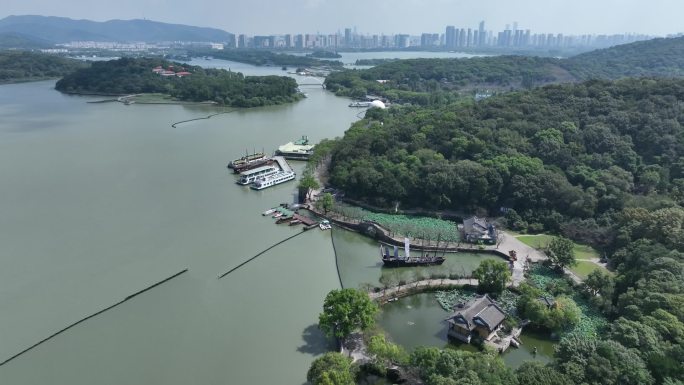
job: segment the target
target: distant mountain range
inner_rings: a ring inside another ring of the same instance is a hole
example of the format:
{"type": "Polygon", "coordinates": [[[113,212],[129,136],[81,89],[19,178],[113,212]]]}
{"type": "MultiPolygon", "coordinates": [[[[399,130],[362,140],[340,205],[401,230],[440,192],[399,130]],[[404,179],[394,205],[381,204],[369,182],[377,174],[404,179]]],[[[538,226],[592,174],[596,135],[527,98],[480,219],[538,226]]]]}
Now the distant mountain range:
{"type": "Polygon", "coordinates": [[[0,37],[8,36],[27,41],[31,41],[38,45],[61,43],[73,41],[96,41],[123,42],[142,41],[146,42],[179,41],[224,42],[232,40],[235,35],[219,29],[165,23],[139,19],[129,20],[112,20],[101,22],[86,20],[76,20],[68,18],[31,15],[23,16],[9,16],[0,20],[0,37]]]}

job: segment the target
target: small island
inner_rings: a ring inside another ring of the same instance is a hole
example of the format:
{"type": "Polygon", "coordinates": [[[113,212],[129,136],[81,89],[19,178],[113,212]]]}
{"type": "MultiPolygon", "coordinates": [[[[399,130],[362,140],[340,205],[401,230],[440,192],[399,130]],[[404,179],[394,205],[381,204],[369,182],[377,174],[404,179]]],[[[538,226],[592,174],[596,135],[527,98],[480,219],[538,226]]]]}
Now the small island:
{"type": "Polygon", "coordinates": [[[59,78],[78,69],[88,66],[84,62],[59,56],[27,51],[4,51],[0,53],[0,84],[43,80],[59,78]]]}
{"type": "Polygon", "coordinates": [[[341,58],[343,57],[339,53],[326,50],[316,50],[306,56],[309,57],[316,58],[331,59],[341,58]]]}
{"type": "Polygon", "coordinates": [[[254,107],[287,103],[296,101],[304,97],[298,90],[296,81],[290,77],[276,76],[245,76],[241,73],[218,69],[208,69],[164,60],[160,58],[124,58],[116,60],[92,63],[90,67],[77,70],[58,81],[55,88],[63,93],[118,96],[136,94],[160,94],[180,102],[210,102],[215,104],[236,107],[254,107]]]}

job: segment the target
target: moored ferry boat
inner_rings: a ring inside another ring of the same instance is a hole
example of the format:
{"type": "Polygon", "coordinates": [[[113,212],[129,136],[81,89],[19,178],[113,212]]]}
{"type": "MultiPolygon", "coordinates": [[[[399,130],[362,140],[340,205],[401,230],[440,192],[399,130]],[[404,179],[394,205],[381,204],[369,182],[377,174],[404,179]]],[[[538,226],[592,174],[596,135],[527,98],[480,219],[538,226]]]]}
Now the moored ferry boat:
{"type": "Polygon", "coordinates": [[[422,266],[441,265],[446,259],[442,256],[431,256],[427,255],[418,257],[411,257],[409,251],[409,242],[408,238],[405,238],[405,255],[400,257],[398,249],[395,245],[393,255],[390,254],[389,247],[385,246],[383,250],[383,245],[380,246],[380,252],[384,267],[409,267],[422,266]]]}
{"type": "Polygon", "coordinates": [[[256,152],[252,154],[247,154],[240,158],[232,160],[227,166],[229,168],[234,168],[244,166],[256,162],[266,159],[267,155],[263,152],[256,152]]]}
{"type": "Polygon", "coordinates": [[[273,159],[269,157],[265,157],[265,158],[236,166],[232,168],[234,173],[238,174],[256,168],[269,165],[272,165],[276,163],[273,159]]]}
{"type": "Polygon", "coordinates": [[[295,179],[296,174],[291,171],[281,171],[271,175],[259,178],[252,184],[251,188],[255,190],[260,190],[280,184],[295,179]]]}
{"type": "Polygon", "coordinates": [[[369,107],[371,106],[371,102],[365,101],[356,101],[358,102],[353,102],[349,104],[349,107],[363,107],[361,108],[369,107]]]}
{"type": "Polygon", "coordinates": [[[274,175],[279,172],[278,168],[274,166],[265,166],[256,168],[242,173],[237,183],[243,185],[248,185],[256,181],[257,179],[274,175]]]}

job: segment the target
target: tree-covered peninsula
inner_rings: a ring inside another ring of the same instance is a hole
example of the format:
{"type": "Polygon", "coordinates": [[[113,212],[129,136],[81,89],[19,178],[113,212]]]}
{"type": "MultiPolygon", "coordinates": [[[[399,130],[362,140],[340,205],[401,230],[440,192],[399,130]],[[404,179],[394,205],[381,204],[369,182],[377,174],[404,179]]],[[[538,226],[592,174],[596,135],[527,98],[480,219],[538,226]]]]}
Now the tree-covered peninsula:
{"type": "MultiPolygon", "coordinates": [[[[413,382],[435,385],[467,383],[482,385],[680,385],[684,376],[684,119],[684,79],[631,79],[599,80],[506,93],[479,102],[469,101],[442,107],[404,107],[371,110],[340,139],[325,144],[330,160],[330,183],[343,189],[346,197],[393,209],[421,207],[501,216],[501,224],[518,231],[547,231],[590,243],[600,249],[613,273],[594,271],[582,282],[576,284],[557,273],[543,277],[532,268],[527,282],[519,287],[518,313],[543,330],[559,331],[571,322],[586,332],[561,336],[551,363],[528,362],[514,370],[505,366],[495,351],[472,353],[456,349],[418,348],[408,353],[388,341],[375,350],[372,336],[368,350],[372,361],[361,370],[388,375],[398,365],[413,382]],[[607,321],[585,329],[591,321],[577,317],[589,310],[607,321]],[[556,296],[552,309],[539,300],[548,292],[556,296]],[[582,310],[570,297],[583,298],[582,310]]],[[[323,361],[315,360],[310,373],[317,374],[325,362],[337,363],[326,373],[311,377],[313,384],[354,384],[350,381],[326,382],[326,377],[345,379],[359,375],[359,367],[330,354],[323,361]]],[[[500,290],[507,277],[497,277],[495,263],[482,263],[476,276],[490,285],[477,287],[493,295],[500,290]]],[[[572,251],[572,242],[561,238],[551,243],[548,253],[553,265],[565,266],[564,256],[572,251]]]]}
{"type": "Polygon", "coordinates": [[[123,58],[118,60],[95,62],[89,67],[81,69],[64,77],[56,85],[57,90],[67,93],[122,95],[146,93],[159,93],[168,95],[180,101],[202,102],[211,101],[221,105],[240,107],[253,107],[286,103],[298,100],[302,97],[293,78],[278,76],[245,76],[240,73],[219,69],[205,69],[201,67],[172,62],[154,58],[123,58]]]}
{"type": "MultiPolygon", "coordinates": [[[[616,81],[591,81],[579,84],[551,85],[529,91],[512,92],[477,102],[470,101],[439,108],[410,107],[369,110],[364,120],[358,122],[334,145],[331,153],[330,182],[344,191],[348,197],[381,207],[418,207],[497,214],[504,207],[515,227],[583,234],[589,243],[601,238],[600,229],[616,220],[618,213],[645,202],[650,209],[684,204],[684,110],[681,105],[684,95],[684,80],[627,79],[616,81]]],[[[684,242],[684,232],[669,233],[667,238],[676,243],[684,242]]]]}
{"type": "Polygon", "coordinates": [[[381,64],[373,68],[362,70],[349,70],[333,73],[326,80],[326,88],[341,96],[362,97],[368,94],[380,95],[396,102],[423,105],[444,105],[452,102],[465,93],[470,95],[477,90],[506,91],[518,89],[527,89],[551,83],[577,82],[592,79],[617,79],[625,77],[684,77],[684,37],[680,38],[657,39],[618,46],[586,53],[565,59],[519,56],[497,56],[462,59],[417,59],[397,61],[381,64]]]}
{"type": "Polygon", "coordinates": [[[26,51],[12,51],[0,51],[0,84],[5,83],[42,80],[58,78],[77,70],[88,66],[84,62],[59,56],[26,51]]]}

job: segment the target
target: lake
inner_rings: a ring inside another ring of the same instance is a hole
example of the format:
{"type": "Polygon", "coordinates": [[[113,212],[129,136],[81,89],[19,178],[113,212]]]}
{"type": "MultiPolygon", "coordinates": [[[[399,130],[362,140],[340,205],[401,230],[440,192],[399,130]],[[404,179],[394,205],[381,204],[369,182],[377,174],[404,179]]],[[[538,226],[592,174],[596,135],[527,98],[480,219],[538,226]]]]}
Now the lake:
{"type": "MultiPolygon", "coordinates": [[[[348,101],[315,87],[306,90],[308,98],[290,105],[243,110],[171,127],[174,122],[205,116],[222,110],[216,107],[106,103],[88,104],[97,97],[67,96],[55,91],[53,81],[0,86],[0,260],[4,268],[0,270],[0,355],[1,361],[76,321],[188,267],[188,272],[69,330],[1,367],[0,376],[6,384],[220,384],[303,383],[311,360],[326,349],[326,342],[315,326],[326,292],[339,287],[330,232],[311,231],[275,248],[220,281],[216,276],[301,229],[277,225],[259,213],[281,202],[294,201],[296,181],[258,192],[239,186],[225,164],[253,149],[271,152],[278,146],[306,134],[312,141],[339,136],[357,119],[358,111],[347,107],[348,101]]],[[[301,172],[303,163],[290,162],[301,172]]]]}

